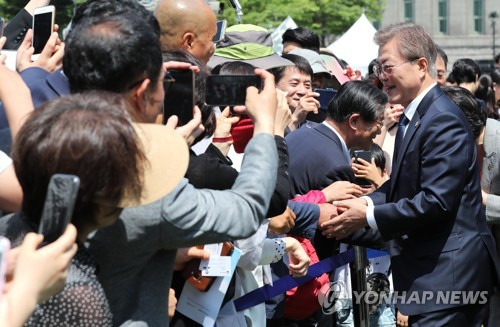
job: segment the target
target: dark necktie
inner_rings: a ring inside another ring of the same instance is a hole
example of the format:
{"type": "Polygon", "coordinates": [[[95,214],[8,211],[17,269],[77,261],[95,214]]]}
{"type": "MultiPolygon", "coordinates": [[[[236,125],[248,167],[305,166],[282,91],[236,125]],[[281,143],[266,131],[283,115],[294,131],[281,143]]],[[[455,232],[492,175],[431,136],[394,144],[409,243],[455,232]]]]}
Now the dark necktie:
{"type": "Polygon", "coordinates": [[[409,122],[408,118],[406,117],[404,113],[403,113],[400,118],[398,125],[398,129],[396,134],[395,143],[394,149],[393,160],[396,160],[401,147],[403,142],[405,131],[406,126],[409,122]]]}

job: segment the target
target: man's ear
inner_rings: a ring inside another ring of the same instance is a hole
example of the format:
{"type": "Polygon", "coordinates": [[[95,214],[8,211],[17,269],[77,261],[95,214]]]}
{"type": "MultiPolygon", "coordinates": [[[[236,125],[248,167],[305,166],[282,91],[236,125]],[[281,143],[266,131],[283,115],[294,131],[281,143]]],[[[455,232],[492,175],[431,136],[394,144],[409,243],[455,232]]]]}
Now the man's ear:
{"type": "Polygon", "coordinates": [[[425,74],[427,71],[429,66],[429,62],[428,61],[425,57],[422,57],[418,59],[417,64],[419,68],[419,72],[422,72],[420,73],[425,74]]]}
{"type": "Polygon", "coordinates": [[[348,122],[349,126],[352,130],[357,130],[361,127],[359,127],[360,123],[360,115],[356,113],[354,114],[353,114],[348,118],[348,122]]]}
{"type": "Polygon", "coordinates": [[[145,78],[139,85],[131,90],[131,97],[132,107],[134,111],[133,114],[137,121],[141,121],[140,117],[144,116],[147,109],[147,91],[150,84],[150,79],[145,78]]]}
{"type": "Polygon", "coordinates": [[[195,34],[191,32],[187,32],[182,36],[181,41],[181,47],[185,50],[191,50],[196,36],[195,35],[195,34]]]}

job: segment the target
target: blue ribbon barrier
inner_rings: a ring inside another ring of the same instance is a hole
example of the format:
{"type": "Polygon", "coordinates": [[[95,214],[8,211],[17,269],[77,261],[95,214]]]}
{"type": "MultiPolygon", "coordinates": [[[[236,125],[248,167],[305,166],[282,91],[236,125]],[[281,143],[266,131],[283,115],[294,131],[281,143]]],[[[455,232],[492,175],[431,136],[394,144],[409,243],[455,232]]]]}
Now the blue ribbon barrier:
{"type": "MultiPolygon", "coordinates": [[[[254,306],[282,294],[291,289],[304,284],[313,279],[320,276],[325,273],[330,272],[338,268],[354,261],[354,249],[349,249],[349,250],[323,260],[309,267],[307,275],[302,277],[296,278],[290,276],[286,276],[274,282],[273,285],[266,285],[260,288],[254,290],[233,301],[237,312],[254,306]]],[[[367,248],[367,257],[370,259],[388,255],[386,251],[381,251],[367,248]]]]}

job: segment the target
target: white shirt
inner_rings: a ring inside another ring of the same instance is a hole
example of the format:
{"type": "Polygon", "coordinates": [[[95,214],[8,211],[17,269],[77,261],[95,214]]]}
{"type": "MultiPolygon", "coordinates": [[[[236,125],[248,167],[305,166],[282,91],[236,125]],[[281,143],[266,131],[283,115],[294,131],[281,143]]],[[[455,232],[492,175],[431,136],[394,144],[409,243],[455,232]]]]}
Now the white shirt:
{"type": "Polygon", "coordinates": [[[2,173],[8,167],[12,164],[12,160],[8,155],[1,151],[0,152],[0,173],[2,173]]]}
{"type": "Polygon", "coordinates": [[[349,163],[351,162],[351,158],[346,144],[344,140],[335,128],[332,126],[326,121],[325,120],[322,124],[326,126],[334,132],[338,137],[341,143],[342,149],[346,158],[347,162],[349,163]]]}
{"type": "MultiPolygon", "coordinates": [[[[437,83],[435,82],[432,84],[422,92],[404,109],[403,113],[407,118],[411,122],[416,111],[419,105],[425,96],[437,83]]],[[[375,230],[379,230],[374,216],[374,205],[372,199],[367,196],[362,197],[365,199],[368,205],[366,212],[366,217],[368,225],[375,230]]],[[[404,131],[404,136],[410,124],[407,124],[404,131]]]]}

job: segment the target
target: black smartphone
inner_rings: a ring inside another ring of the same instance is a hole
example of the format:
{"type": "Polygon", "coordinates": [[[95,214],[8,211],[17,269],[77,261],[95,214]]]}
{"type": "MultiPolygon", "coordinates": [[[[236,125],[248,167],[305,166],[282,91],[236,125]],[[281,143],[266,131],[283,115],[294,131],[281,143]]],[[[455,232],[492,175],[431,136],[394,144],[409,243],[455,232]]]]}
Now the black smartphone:
{"type": "Polygon", "coordinates": [[[173,115],[175,115],[179,118],[178,123],[178,127],[186,124],[193,119],[193,111],[195,104],[195,89],[194,72],[188,68],[184,70],[169,70],[164,80],[164,84],[165,94],[163,112],[163,124],[166,124],[167,120],[173,115]]]}
{"type": "Polygon", "coordinates": [[[35,8],[33,18],[33,40],[34,54],[40,54],[45,46],[53,31],[54,26],[55,12],[55,6],[46,6],[45,7],[35,8]]]}
{"type": "Polygon", "coordinates": [[[326,111],[328,108],[328,106],[337,93],[337,91],[333,89],[328,88],[326,89],[315,89],[314,92],[319,93],[319,97],[316,99],[320,102],[320,106],[319,109],[322,110],[326,111]]]}
{"type": "Polygon", "coordinates": [[[44,239],[42,245],[48,244],[59,238],[64,232],[72,217],[80,183],[79,179],[76,175],[56,174],[51,177],[48,187],[47,193],[40,222],[38,233],[43,235],[44,239]]]}
{"type": "Polygon", "coordinates": [[[215,43],[217,43],[224,39],[225,32],[227,24],[227,20],[221,20],[217,21],[217,31],[212,41],[215,43]]]}
{"type": "MultiPolygon", "coordinates": [[[[372,155],[370,151],[360,150],[356,150],[355,149],[354,154],[355,163],[361,163],[357,160],[360,158],[370,163],[372,159],[372,155]]],[[[356,176],[354,183],[362,187],[370,187],[371,183],[367,180],[363,178],[357,178],[356,176]]]]}
{"type": "Polygon", "coordinates": [[[262,78],[256,75],[212,75],[207,77],[206,90],[206,95],[205,102],[209,105],[222,107],[229,106],[244,105],[246,98],[246,89],[251,86],[255,87],[260,91],[262,88],[262,78]]]}

